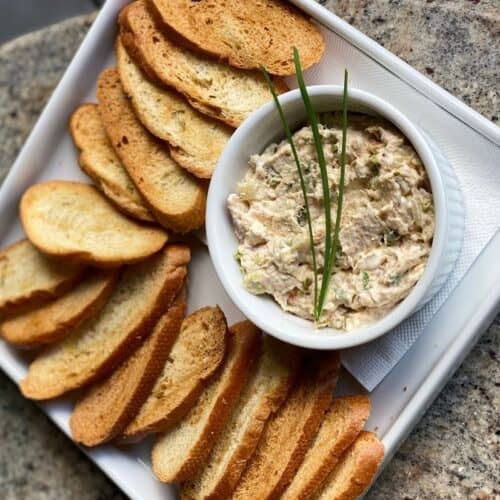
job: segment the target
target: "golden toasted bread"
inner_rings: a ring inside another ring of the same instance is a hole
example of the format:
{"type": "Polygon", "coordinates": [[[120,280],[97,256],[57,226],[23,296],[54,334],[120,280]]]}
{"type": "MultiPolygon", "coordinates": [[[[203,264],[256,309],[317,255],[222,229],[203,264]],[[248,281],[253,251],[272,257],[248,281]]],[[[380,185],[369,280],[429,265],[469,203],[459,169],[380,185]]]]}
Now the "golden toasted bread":
{"type": "Polygon", "coordinates": [[[166,482],[183,481],[193,478],[204,462],[216,441],[220,432],[228,418],[242,388],[244,387],[260,343],[260,333],[249,321],[232,326],[227,356],[217,376],[201,395],[196,405],[183,420],[164,433],[159,435],[152,452],[153,469],[159,480],[166,482]]]}
{"type": "Polygon", "coordinates": [[[0,314],[11,314],[27,306],[35,306],[56,298],[60,296],[73,286],[82,276],[83,269],[80,265],[50,258],[43,254],[27,240],[23,239],[11,245],[0,252],[0,314]]]}
{"type": "Polygon", "coordinates": [[[370,402],[367,396],[361,395],[343,397],[335,399],[324,419],[319,430],[294,478],[282,496],[282,500],[300,500],[306,498],[312,498],[338,462],[342,454],[355,440],[362,430],[370,412],[370,402]]]}
{"type": "Polygon", "coordinates": [[[45,304],[22,312],[0,324],[0,334],[5,340],[19,347],[34,347],[59,340],[83,321],[97,313],[106,302],[114,287],[118,274],[115,270],[101,270],[88,268],[83,279],[69,291],[61,297],[45,304]]]}
{"type": "Polygon", "coordinates": [[[93,181],[98,189],[124,213],[134,218],[149,222],[155,221],[136,188],[114,151],[105,132],[96,104],[83,104],[73,112],[70,122],[70,130],[74,143],[81,151],[79,162],[81,168],[93,181]]]}
{"type": "Polygon", "coordinates": [[[31,242],[42,251],[53,256],[58,256],[77,261],[105,267],[137,262],[159,251],[167,240],[167,233],[161,228],[142,225],[126,217],[115,209],[113,205],[92,186],[83,183],[64,181],[51,181],[31,186],[24,194],[21,200],[20,211],[21,220],[27,235],[31,242]]]}
{"type": "Polygon", "coordinates": [[[241,394],[228,422],[222,431],[209,457],[203,464],[203,468],[195,478],[181,485],[181,499],[188,500],[230,498],[233,491],[249,459],[253,454],[268,418],[275,413],[285,399],[296,376],[300,358],[298,349],[267,336],[263,342],[263,347],[249,380],[241,394]]]}
{"type": "Polygon", "coordinates": [[[136,348],[142,343],[159,317],[169,306],[183,285],[186,277],[186,266],[189,259],[189,249],[181,245],[170,245],[161,252],[145,261],[125,268],[107,303],[97,315],[84,322],[61,341],[48,347],[31,364],[26,378],[20,382],[21,392],[28,398],[41,400],[57,397],[69,391],[91,383],[108,374],[136,348]]]}
{"type": "Polygon", "coordinates": [[[186,309],[185,295],[182,291],[172,305],[160,318],[154,327],[152,332],[141,346],[107,378],[93,386],[89,390],[77,403],[71,416],[70,425],[72,436],[78,442],[88,446],[96,446],[112,439],[121,432],[136,414],[148,396],[157,378],[161,371],[179,331],[186,309]]]}
{"type": "Polygon", "coordinates": [[[355,499],[362,495],[371,483],[384,456],[384,446],[372,432],[362,432],[351,447],[344,453],[339,462],[330,474],[321,488],[321,492],[313,497],[316,500],[348,500],[355,499]]]}
{"type": "Polygon", "coordinates": [[[149,0],[165,24],[197,49],[211,54],[238,68],[257,69],[262,65],[271,73],[277,75],[294,75],[293,48],[298,48],[303,68],[307,68],[319,61],[324,51],[324,41],[321,32],[307,17],[296,8],[283,0],[246,0],[242,2],[237,0],[205,0],[201,2],[194,2],[190,0],[149,0]]]}
{"type": "Polygon", "coordinates": [[[178,422],[195,404],[199,396],[210,380],[212,376],[223,360],[226,347],[227,331],[227,324],[223,312],[217,307],[203,307],[185,319],[168,359],[150,394],[133,420],[124,430],[120,439],[124,441],[135,441],[148,434],[162,431],[178,422]]]}
{"type": "Polygon", "coordinates": [[[117,67],[123,87],[130,99],[137,116],[144,126],[155,136],[168,142],[170,147],[170,154],[177,163],[197,177],[206,179],[210,178],[221,153],[232,133],[232,129],[227,126],[200,113],[190,106],[182,96],[171,90],[157,85],[151,81],[131,58],[118,37],[116,45],[117,67]]]}
{"type": "MultiPolygon", "coordinates": [[[[153,78],[185,95],[193,107],[205,114],[222,121],[233,127],[239,126],[250,114],[272,98],[267,84],[259,71],[246,71],[237,69],[206,56],[191,51],[175,42],[166,31],[157,26],[154,17],[149,10],[145,0],[139,0],[124,7],[119,17],[121,39],[128,51],[153,78]]],[[[278,93],[284,92],[288,89],[282,80],[276,78],[275,83],[278,93]]]]}
{"type": "Polygon", "coordinates": [[[177,164],[170,156],[167,145],[150,134],[137,118],[131,104],[122,88],[118,73],[115,69],[107,69],[101,73],[98,83],[97,95],[99,103],[99,111],[109,138],[117,154],[134,183],[157,220],[164,226],[177,232],[184,233],[199,227],[203,224],[206,198],[206,188],[199,180],[177,164]]]}
{"type": "Polygon", "coordinates": [[[256,450],[235,489],[232,499],[263,499],[279,498],[292,479],[303,460],[310,445],[317,433],[326,411],[330,407],[340,367],[339,357],[336,353],[335,352],[310,353],[300,370],[298,380],[287,399],[278,411],[267,423],[256,450]]]}

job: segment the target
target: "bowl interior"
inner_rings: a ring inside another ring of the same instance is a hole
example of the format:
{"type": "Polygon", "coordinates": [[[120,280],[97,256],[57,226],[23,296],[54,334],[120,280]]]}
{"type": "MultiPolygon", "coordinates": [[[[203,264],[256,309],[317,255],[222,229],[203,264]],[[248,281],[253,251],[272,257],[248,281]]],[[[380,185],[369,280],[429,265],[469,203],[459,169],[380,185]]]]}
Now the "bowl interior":
{"type": "MultiPolygon", "coordinates": [[[[326,328],[317,331],[312,322],[283,311],[271,296],[263,295],[256,296],[245,289],[240,269],[234,257],[238,244],[226,203],[228,195],[235,192],[236,186],[246,173],[250,156],[262,152],[267,145],[283,139],[284,135],[280,119],[273,103],[268,103],[254,113],[236,130],[221,156],[210,185],[207,206],[207,237],[210,253],[217,273],[224,287],[239,309],[252,321],[263,330],[285,341],[305,347],[320,349],[334,349],[350,347],[367,342],[389,331],[416,309],[431,284],[437,265],[439,256],[436,246],[437,224],[430,257],[423,275],[407,297],[381,320],[369,326],[347,332],[326,328]]],[[[393,108],[377,98],[363,92],[352,90],[349,96],[349,111],[363,113],[388,119],[408,138],[417,151],[429,175],[435,206],[437,223],[439,211],[443,212],[444,201],[438,193],[442,192],[442,186],[433,157],[424,139],[412,125],[393,108]]],[[[308,89],[316,112],[336,111],[342,108],[342,88],[337,86],[315,86],[308,89]]],[[[292,132],[306,122],[304,107],[299,93],[297,89],[279,97],[292,132]]]]}

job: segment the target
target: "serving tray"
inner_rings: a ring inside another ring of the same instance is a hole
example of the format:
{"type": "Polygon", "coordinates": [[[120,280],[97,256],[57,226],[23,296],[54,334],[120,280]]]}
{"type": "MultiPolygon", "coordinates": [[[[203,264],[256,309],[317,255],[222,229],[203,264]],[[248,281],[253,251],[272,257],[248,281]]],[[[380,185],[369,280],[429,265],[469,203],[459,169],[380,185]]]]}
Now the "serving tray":
{"type": "MultiPolygon", "coordinates": [[[[371,392],[372,412],[367,428],[376,432],[386,446],[386,465],[399,445],[409,433],[498,311],[500,300],[498,256],[500,252],[500,236],[498,232],[483,250],[473,265],[406,355],[385,379],[371,392]]],[[[0,190],[0,248],[22,236],[22,230],[17,217],[17,205],[24,190],[33,183],[49,179],[87,180],[77,166],[77,154],[67,131],[70,114],[80,102],[95,101],[95,83],[100,70],[114,62],[113,47],[116,34],[116,16],[127,0],[108,0],[101,11],[34,128],[0,190]]],[[[311,0],[293,0],[295,4],[315,18],[336,42],[336,56],[340,67],[348,66],[357,87],[363,88],[361,60],[364,56],[379,68],[376,77],[371,79],[371,84],[387,90],[394,78],[406,84],[406,93],[398,99],[417,98],[433,103],[441,110],[439,127],[445,127],[450,120],[459,120],[468,130],[472,128],[489,144],[500,146],[499,129],[365,36],[311,0]]],[[[94,450],[82,450],[132,499],[176,499],[176,487],[162,484],[155,480],[150,467],[150,440],[135,446],[124,448],[104,446],[94,450]]],[[[242,318],[218,282],[206,248],[201,244],[195,246],[190,266],[189,309],[194,310],[201,306],[219,303],[232,323],[242,318]]],[[[16,383],[25,375],[30,354],[16,351],[0,340],[0,366],[16,383]]],[[[40,405],[49,417],[67,434],[72,401],[68,398],[40,405]]],[[[358,392],[364,389],[346,372],[342,372],[338,393],[358,392]]],[[[458,135],[445,144],[450,150],[463,139],[458,135]]],[[[481,149],[477,148],[477,163],[481,163],[481,149]]],[[[334,54],[325,54],[324,62],[334,54]]],[[[323,83],[340,83],[340,79],[323,83]]]]}

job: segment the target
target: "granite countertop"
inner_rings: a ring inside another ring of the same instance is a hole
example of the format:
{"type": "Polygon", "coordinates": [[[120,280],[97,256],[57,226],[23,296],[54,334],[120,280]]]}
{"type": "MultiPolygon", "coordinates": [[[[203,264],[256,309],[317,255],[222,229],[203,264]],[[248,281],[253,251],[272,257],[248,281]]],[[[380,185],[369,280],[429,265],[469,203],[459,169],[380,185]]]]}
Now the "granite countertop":
{"type": "MultiPolygon", "coordinates": [[[[498,416],[500,405],[500,365],[499,361],[500,315],[483,336],[409,437],[366,497],[370,499],[487,499],[500,498],[499,478],[500,432],[498,416]]],[[[498,0],[450,0],[445,2],[429,0],[327,0],[321,2],[359,29],[379,42],[491,120],[497,123],[500,110],[498,99],[499,66],[500,5],[498,0]]],[[[125,497],[45,416],[37,406],[21,397],[16,387],[4,374],[0,372],[0,498],[7,500],[20,499],[120,499],[125,497]]],[[[75,18],[0,46],[0,182],[4,177],[43,107],[93,20],[94,15],[75,18]]]]}

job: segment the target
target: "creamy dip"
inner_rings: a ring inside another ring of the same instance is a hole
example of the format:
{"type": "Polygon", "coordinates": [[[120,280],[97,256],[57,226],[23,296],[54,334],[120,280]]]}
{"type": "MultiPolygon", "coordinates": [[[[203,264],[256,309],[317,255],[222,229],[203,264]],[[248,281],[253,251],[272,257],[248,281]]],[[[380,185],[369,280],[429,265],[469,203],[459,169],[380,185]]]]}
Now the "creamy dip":
{"type": "MultiPolygon", "coordinates": [[[[434,206],[427,174],[415,150],[398,130],[383,119],[351,113],[348,120],[346,169],[344,199],[339,239],[340,245],[321,319],[316,326],[348,330],[359,328],[380,319],[405,298],[422,274],[430,252],[434,230],[434,206]]],[[[251,157],[246,175],[238,185],[237,192],[229,196],[228,203],[239,245],[236,255],[244,278],[244,285],[253,294],[271,294],[283,309],[305,319],[313,319],[314,278],[304,202],[296,165],[287,140],[267,147],[263,153],[251,157]]],[[[321,181],[315,148],[310,127],[303,127],[292,136],[304,170],[319,270],[318,279],[320,288],[324,252],[325,220],[321,181]]],[[[321,116],[320,130],[327,166],[332,201],[331,206],[332,222],[336,217],[342,134],[340,113],[329,113],[321,116]]]]}

